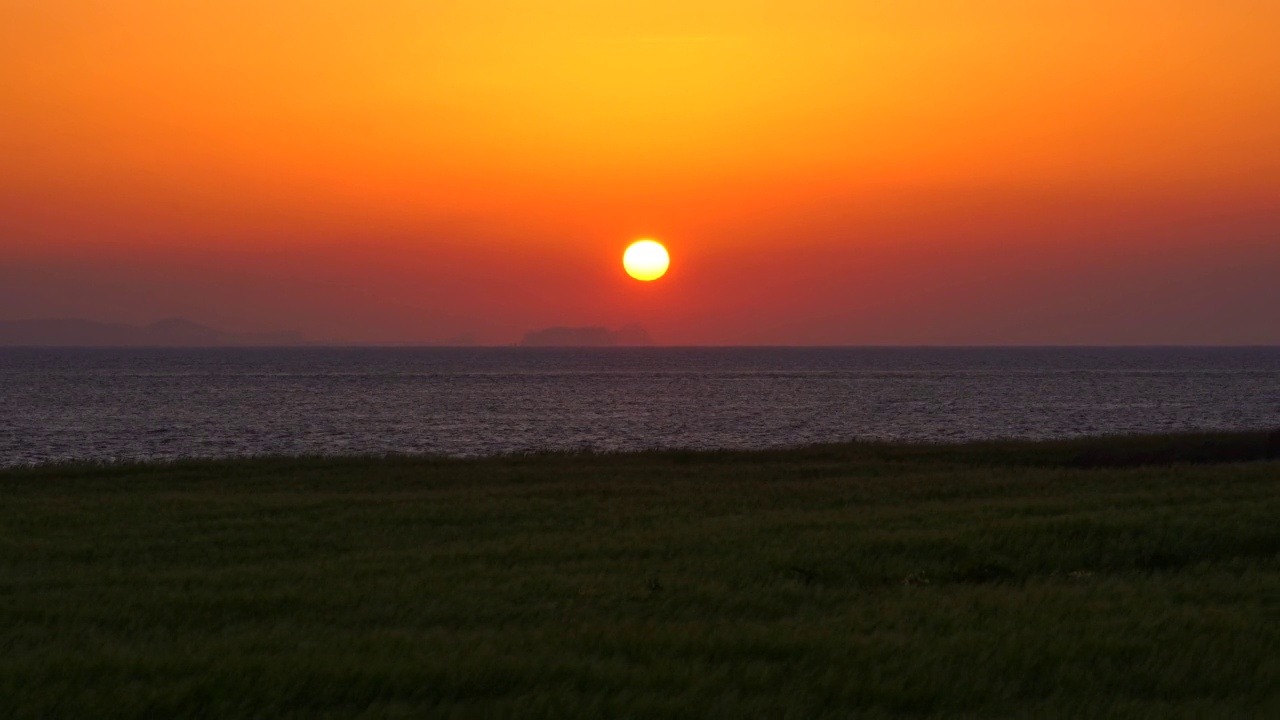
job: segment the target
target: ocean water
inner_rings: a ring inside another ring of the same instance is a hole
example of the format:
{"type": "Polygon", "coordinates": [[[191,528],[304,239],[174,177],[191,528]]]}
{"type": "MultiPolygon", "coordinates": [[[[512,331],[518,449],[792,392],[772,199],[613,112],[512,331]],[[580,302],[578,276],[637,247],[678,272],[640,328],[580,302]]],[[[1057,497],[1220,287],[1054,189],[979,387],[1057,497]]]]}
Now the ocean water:
{"type": "Polygon", "coordinates": [[[951,441],[1004,437],[1055,438],[1093,434],[1280,427],[1280,348],[618,348],[582,349],[484,348],[310,348],[302,349],[0,349],[0,466],[67,460],[120,460],[288,454],[429,453],[465,456],[544,449],[755,448],[857,439],[951,441]]]}

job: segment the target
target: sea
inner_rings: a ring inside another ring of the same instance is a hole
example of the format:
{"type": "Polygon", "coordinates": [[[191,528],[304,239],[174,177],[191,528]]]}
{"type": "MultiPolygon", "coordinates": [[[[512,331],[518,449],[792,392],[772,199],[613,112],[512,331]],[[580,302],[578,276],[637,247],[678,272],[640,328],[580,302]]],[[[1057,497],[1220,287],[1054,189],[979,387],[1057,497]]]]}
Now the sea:
{"type": "Polygon", "coordinates": [[[1280,428],[1280,348],[528,348],[475,348],[0,349],[0,466],[68,461],[121,461],[278,455],[427,454],[470,456],[555,450],[620,451],[659,448],[761,448],[857,440],[948,442],[1001,438],[1062,438],[1101,434],[1280,428]]]}

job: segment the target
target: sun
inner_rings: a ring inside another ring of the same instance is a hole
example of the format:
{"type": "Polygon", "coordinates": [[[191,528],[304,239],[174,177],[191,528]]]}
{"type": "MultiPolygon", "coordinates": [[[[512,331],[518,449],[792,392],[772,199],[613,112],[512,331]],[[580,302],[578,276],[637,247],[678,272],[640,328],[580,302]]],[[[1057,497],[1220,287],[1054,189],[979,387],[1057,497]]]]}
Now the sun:
{"type": "Polygon", "coordinates": [[[650,239],[644,239],[633,243],[626,250],[623,257],[623,264],[626,271],[631,277],[641,281],[652,281],[661,277],[667,272],[669,265],[669,256],[667,250],[659,243],[650,239]]]}

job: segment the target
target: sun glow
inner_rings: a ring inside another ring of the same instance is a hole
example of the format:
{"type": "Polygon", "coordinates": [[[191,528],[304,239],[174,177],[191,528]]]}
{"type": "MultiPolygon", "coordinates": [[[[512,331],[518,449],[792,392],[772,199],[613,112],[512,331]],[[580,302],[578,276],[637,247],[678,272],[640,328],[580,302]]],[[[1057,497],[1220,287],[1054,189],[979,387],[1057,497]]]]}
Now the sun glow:
{"type": "Polygon", "coordinates": [[[661,277],[667,272],[669,265],[669,255],[665,248],[659,243],[653,240],[645,239],[631,244],[624,253],[623,264],[626,271],[631,277],[641,281],[652,281],[661,277]]]}

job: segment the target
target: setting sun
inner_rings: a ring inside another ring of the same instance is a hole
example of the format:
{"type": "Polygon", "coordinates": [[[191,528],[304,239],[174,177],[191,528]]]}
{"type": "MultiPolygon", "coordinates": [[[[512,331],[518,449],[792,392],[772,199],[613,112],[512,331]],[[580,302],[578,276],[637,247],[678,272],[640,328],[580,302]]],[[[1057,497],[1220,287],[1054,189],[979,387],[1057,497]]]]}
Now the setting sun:
{"type": "Polygon", "coordinates": [[[629,246],[624,254],[623,265],[629,275],[637,280],[646,281],[656,280],[665,274],[669,266],[669,255],[665,248],[658,242],[646,239],[638,241],[629,246]]]}

